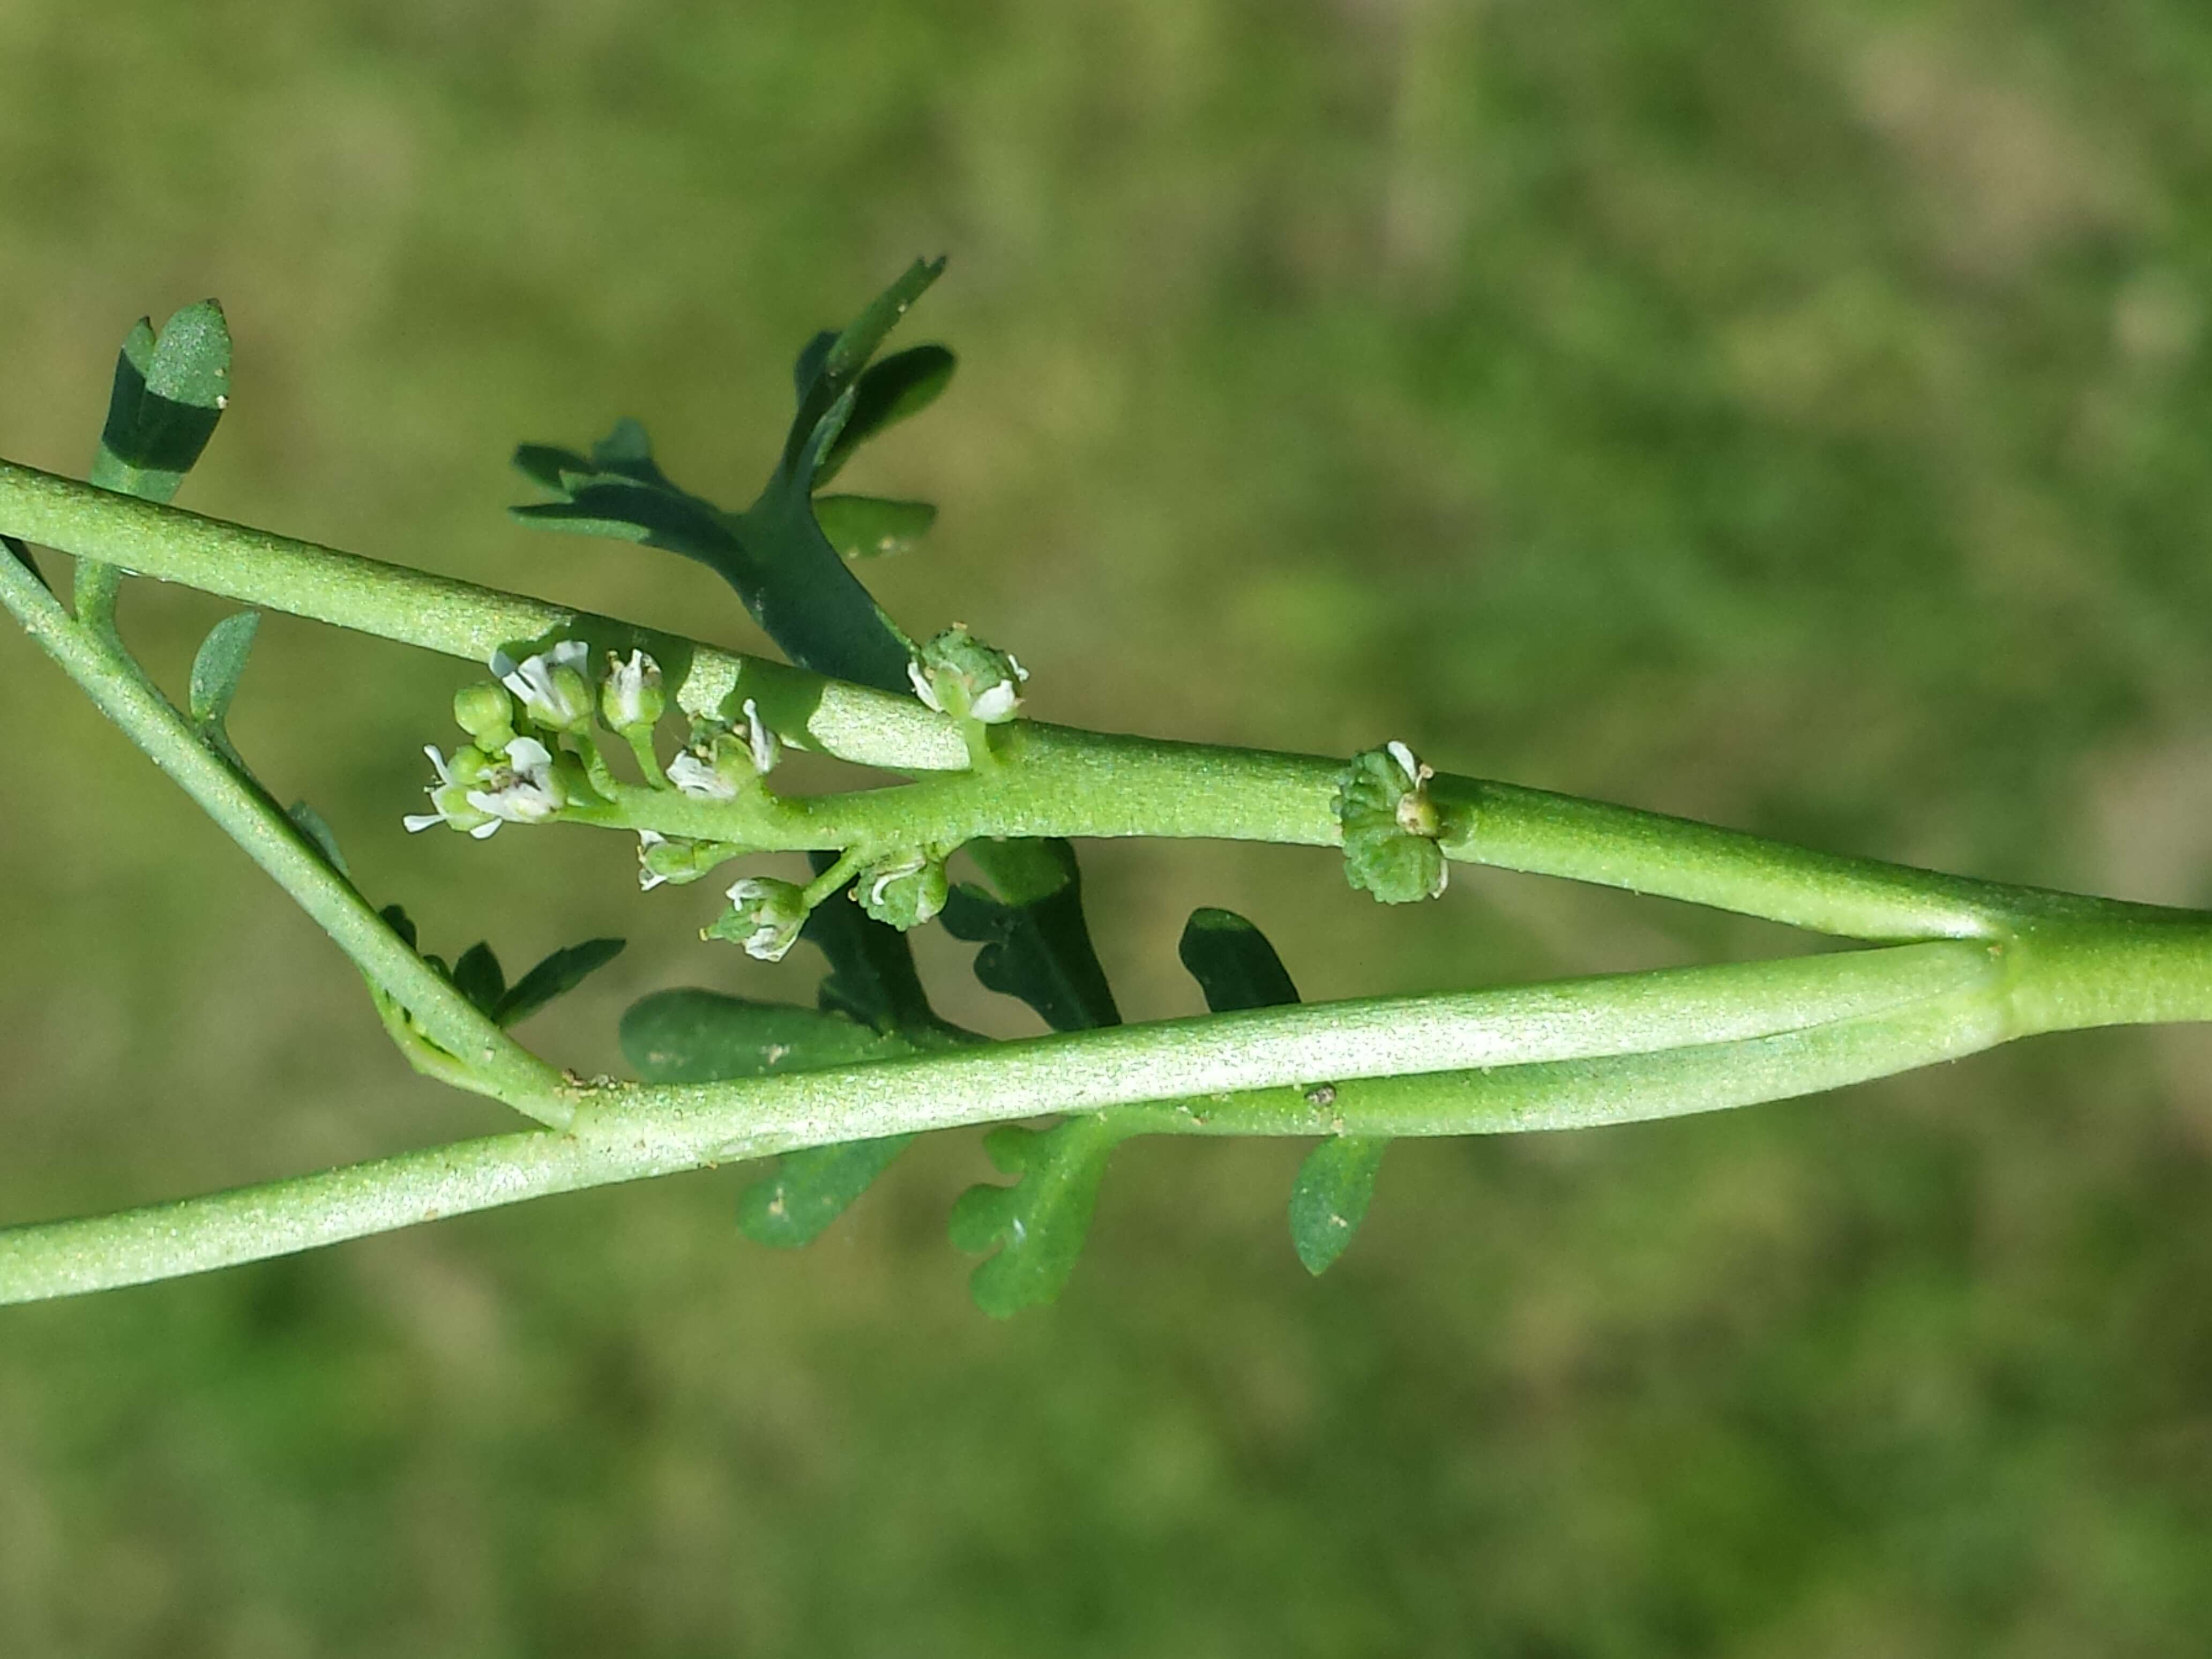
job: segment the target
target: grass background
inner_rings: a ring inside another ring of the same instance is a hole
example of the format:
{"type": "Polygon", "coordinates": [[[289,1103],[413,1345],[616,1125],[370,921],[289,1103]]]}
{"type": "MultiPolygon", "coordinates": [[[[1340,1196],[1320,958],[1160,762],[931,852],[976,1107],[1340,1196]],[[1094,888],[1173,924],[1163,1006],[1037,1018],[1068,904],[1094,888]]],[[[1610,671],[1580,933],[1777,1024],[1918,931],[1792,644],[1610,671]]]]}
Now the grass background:
{"type": "MultiPolygon", "coordinates": [[[[1328,752],[1402,734],[1443,765],[1970,872],[2185,903],[2212,899],[2212,392],[2203,337],[2212,234],[2212,15],[2190,1],[1537,4],[1529,0],[1116,0],[1094,6],[363,0],[313,5],[0,5],[0,454],[81,473],[129,320],[217,293],[240,344],[232,409],[185,502],[313,538],[748,643],[756,636],[711,576],[662,555],[520,530],[507,450],[643,417],[679,480],[741,501],[781,432],[793,350],[923,251],[953,258],[911,327],[963,353],[954,392],[848,476],[943,504],[933,546],[871,574],[911,630],[961,619],[1021,652],[1048,718],[1328,752]]],[[[987,1654],[2188,1655],[2212,1624],[2212,1042],[2172,1030],[2071,1036],[1814,1102],[1597,1134],[1400,1146],[1358,1246],[1319,1283],[1296,1266],[1280,1215],[1296,1148],[1137,1145],[1116,1163],[1085,1264],[1060,1308],[1000,1327],[969,1310],[943,1218],[983,1162],[970,1137],[926,1146],[811,1251],[782,1258],[736,1238],[733,1171],[558,1200],[194,1281],[0,1315],[0,1649],[15,1656],[987,1654]]],[[[491,1109],[415,1080],[387,1049],[346,966],[11,630],[0,634],[10,747],[0,813],[0,1216],[29,1220],[270,1176],[494,1127],[491,1109]]],[[[811,965],[767,969],[692,939],[712,895],[634,892],[629,848],[583,832],[404,837],[458,665],[272,618],[233,726],[276,787],[319,805],[375,897],[404,900],[447,953],[487,933],[512,960],[596,931],[628,934],[629,954],[531,1036],[564,1062],[605,1068],[624,1001],[684,981],[805,998],[811,965]]],[[[1789,948],[1778,931],[1615,895],[1476,874],[1412,915],[1358,902],[1318,853],[1111,846],[1085,854],[1101,947],[1134,1018],[1194,1009],[1171,947],[1194,903],[1252,914],[1316,998],[1706,959],[1789,948]]],[[[217,608],[137,584],[125,624],[171,677],[217,608]]],[[[1006,1033],[1027,1029],[933,936],[924,946],[950,1012],[1006,1033]]]]}

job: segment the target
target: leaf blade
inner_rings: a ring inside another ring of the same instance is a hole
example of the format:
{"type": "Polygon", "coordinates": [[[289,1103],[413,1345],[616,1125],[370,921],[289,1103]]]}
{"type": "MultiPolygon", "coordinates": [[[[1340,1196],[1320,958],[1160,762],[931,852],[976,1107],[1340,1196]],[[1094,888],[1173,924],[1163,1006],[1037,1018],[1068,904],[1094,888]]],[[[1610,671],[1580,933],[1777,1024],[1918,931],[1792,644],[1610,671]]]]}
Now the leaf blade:
{"type": "Polygon", "coordinates": [[[1179,959],[1199,984],[1210,1011],[1217,1013],[1292,1004],[1300,1000],[1295,985],[1271,944],[1254,924],[1233,911],[1200,907],[1188,919],[1178,945],[1179,959]]]}
{"type": "Polygon", "coordinates": [[[233,347],[220,304],[209,299],[179,309],[156,334],[148,319],[135,325],[118,353],[109,407],[88,479],[100,487],[165,503],[173,500],[183,479],[200,458],[226,407],[233,347]]]}
{"type": "Polygon", "coordinates": [[[518,1024],[557,998],[576,988],[586,977],[611,962],[625,948],[625,940],[602,938],[555,951],[533,967],[501,997],[490,1016],[502,1028],[518,1024]]]}
{"type": "Polygon", "coordinates": [[[1369,1209],[1382,1159],[1391,1141],[1386,1137],[1337,1136],[1319,1142],[1303,1162],[1295,1181],[1288,1210],[1294,1250],[1309,1273],[1318,1277],[1339,1259],[1350,1244],[1369,1209]]]}
{"type": "Polygon", "coordinates": [[[260,614],[255,611],[236,612],[218,621],[209,632],[195,656],[189,675],[187,701],[190,719],[204,733],[222,732],[260,623],[260,614]]]}

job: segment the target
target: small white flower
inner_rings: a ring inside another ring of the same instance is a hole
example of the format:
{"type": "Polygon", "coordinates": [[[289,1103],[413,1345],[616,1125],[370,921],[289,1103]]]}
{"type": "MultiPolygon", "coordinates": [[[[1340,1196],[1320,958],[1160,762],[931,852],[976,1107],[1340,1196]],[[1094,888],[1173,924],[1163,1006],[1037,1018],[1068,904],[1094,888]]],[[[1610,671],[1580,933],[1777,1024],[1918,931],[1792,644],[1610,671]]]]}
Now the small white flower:
{"type": "Polygon", "coordinates": [[[593,711],[588,672],[589,646],[582,641],[570,640],[516,663],[501,653],[493,655],[491,668],[537,723],[557,731],[587,729],[593,711]]]}
{"type": "Polygon", "coordinates": [[[711,936],[736,939],[748,954],[761,961],[781,961],[797,941],[808,914],[802,889],[791,883],[765,877],[740,878],[726,893],[733,909],[708,931],[711,936]]]}
{"type": "Polygon", "coordinates": [[[566,793],[552,769],[552,756],[544,744],[533,738],[519,737],[505,746],[505,763],[493,767],[483,778],[484,787],[468,791],[467,804],[500,821],[528,823],[543,823],[553,817],[566,803],[566,793]]]}
{"type": "Polygon", "coordinates": [[[734,799],[738,789],[709,759],[689,749],[672,761],[666,770],[669,781],[680,793],[695,798],[710,799],[734,799]]]}
{"type": "Polygon", "coordinates": [[[757,774],[765,775],[773,770],[779,757],[781,744],[775,734],[766,727],[759,714],[756,702],[749,698],[743,703],[743,711],[746,720],[749,751],[757,774]]]}
{"type": "Polygon", "coordinates": [[[976,641],[963,625],[955,625],[928,641],[908,663],[908,678],[919,700],[933,712],[986,725],[1003,724],[1018,714],[1022,701],[1021,688],[1030,675],[1014,657],[976,641]]]}
{"type": "Polygon", "coordinates": [[[653,725],[664,711],[661,671],[653,659],[641,649],[635,649],[625,661],[609,653],[608,659],[610,671],[601,693],[602,714],[609,726],[620,732],[653,725]]]}
{"type": "Polygon", "coordinates": [[[402,821],[409,833],[417,833],[443,823],[467,832],[474,838],[484,839],[495,831],[501,820],[472,805],[468,786],[481,775],[483,756],[472,748],[460,752],[451,767],[437,747],[427,745],[424,750],[434,768],[438,781],[426,791],[435,810],[428,814],[405,815],[402,821]],[[471,758],[480,763],[469,767],[471,758]]]}

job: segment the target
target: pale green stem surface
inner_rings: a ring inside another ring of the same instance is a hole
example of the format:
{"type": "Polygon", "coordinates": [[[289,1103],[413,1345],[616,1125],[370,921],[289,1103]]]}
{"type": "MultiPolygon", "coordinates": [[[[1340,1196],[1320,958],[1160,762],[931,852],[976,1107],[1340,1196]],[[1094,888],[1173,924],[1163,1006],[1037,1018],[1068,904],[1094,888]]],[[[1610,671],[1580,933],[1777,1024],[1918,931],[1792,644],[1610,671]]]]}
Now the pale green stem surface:
{"type": "MultiPolygon", "coordinates": [[[[553,635],[586,637],[605,649],[641,646],[668,665],[690,660],[677,700],[692,713],[719,710],[734,692],[755,697],[786,740],[842,758],[892,770],[963,773],[969,760],[959,728],[915,702],[575,611],[113,494],[71,480],[0,461],[0,531],[152,576],[483,663],[498,648],[553,635]]],[[[1446,853],[1457,860],[1615,886],[1869,940],[2000,936],[2020,918],[2040,915],[2158,916],[2156,908],[2009,887],[1807,849],[1692,821],[1505,784],[1444,775],[1434,786],[1447,817],[1446,853]]],[[[1337,759],[1158,741],[1023,722],[1001,738],[1006,763],[988,772],[825,799],[811,822],[786,821],[777,848],[951,841],[979,836],[1194,836],[1334,846],[1337,759]]],[[[709,803],[697,813],[667,797],[639,825],[720,839],[709,803]]]]}
{"type": "Polygon", "coordinates": [[[2014,1037],[2083,1024],[2212,1018],[2212,922],[2159,931],[2050,925],[2019,945],[1941,943],[1444,996],[1310,1006],[1042,1038],[873,1065],[739,1082],[687,1085],[609,1085],[576,1091],[579,1110],[568,1131],[497,1137],[99,1218],[0,1231],[0,1302],[33,1300],[206,1270],[520,1200],[834,1142],[1068,1111],[1132,1109],[1146,1133],[1443,1135],[1597,1127],[1790,1098],[1961,1057],[2014,1037]],[[1441,1060],[1465,1070],[1390,1075],[1386,1068],[1441,1060]]]}

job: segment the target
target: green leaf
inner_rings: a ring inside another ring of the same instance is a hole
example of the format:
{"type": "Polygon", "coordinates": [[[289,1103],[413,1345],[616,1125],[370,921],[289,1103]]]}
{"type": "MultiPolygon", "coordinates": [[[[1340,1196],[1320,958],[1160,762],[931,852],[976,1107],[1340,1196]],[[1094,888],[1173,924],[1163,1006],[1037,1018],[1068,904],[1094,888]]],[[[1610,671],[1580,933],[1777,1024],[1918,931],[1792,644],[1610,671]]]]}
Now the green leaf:
{"type": "Polygon", "coordinates": [[[838,330],[825,330],[817,333],[802,349],[794,365],[794,391],[799,404],[803,407],[820,379],[830,352],[841,337],[838,330]]]}
{"type": "Polygon", "coordinates": [[[996,1169],[1018,1177],[1014,1186],[978,1185],[963,1194],[953,1208],[949,1231],[954,1247],[969,1254],[995,1250],[970,1276],[970,1295],[982,1312],[999,1319],[1054,1301],[1066,1285],[1084,1244],[1110,1154],[1132,1132],[1101,1115],[1073,1117],[1044,1132],[1004,1125],[985,1138],[985,1147],[996,1169]]]}
{"type": "Polygon", "coordinates": [[[908,551],[919,543],[934,524],[938,509],[930,503],[847,495],[817,495],[812,504],[817,524],[831,546],[846,560],[868,559],[908,551]]]}
{"type": "Polygon", "coordinates": [[[626,944],[622,939],[598,939],[556,951],[536,965],[499,999],[489,1016],[502,1027],[515,1024],[580,984],[588,976],[618,956],[626,944]]]}
{"type": "MultiPolygon", "coordinates": [[[[878,1032],[839,1013],[751,1001],[706,990],[676,990],[651,995],[632,1006],[622,1022],[620,1037],[624,1058],[648,1082],[698,1082],[815,1069],[902,1057],[916,1051],[905,1039],[878,1032]]],[[[738,1228],[754,1242],[776,1248],[798,1248],[817,1237],[878,1178],[914,1137],[902,1135],[826,1146],[785,1154],[771,1174],[747,1188],[738,1200],[738,1228]]]]}
{"type": "Polygon", "coordinates": [[[1299,1000],[1295,986],[1273,948],[1254,924],[1231,911],[1203,907],[1192,913],[1179,943],[1179,959],[1199,983],[1210,1011],[1218,1012],[1294,1004],[1299,1000]]]}
{"type": "Polygon", "coordinates": [[[161,502],[169,502],[212,435],[227,401],[232,345],[220,306],[210,299],[180,309],[155,333],[149,319],[141,319],[127,336],[118,361],[108,413],[89,481],[107,489],[161,502]]]}
{"type": "Polygon", "coordinates": [[[1293,1243],[1299,1260],[1310,1273],[1318,1276],[1336,1261],[1351,1243],[1369,1207],[1381,1161],[1390,1143],[1387,1138],[1340,1136],[1321,1141],[1304,1160],[1295,1181],[1288,1212],[1293,1243]]]}
{"type": "MultiPolygon", "coordinates": [[[[334,833],[326,821],[305,799],[294,801],[286,810],[286,815],[315,849],[338,874],[350,881],[350,871],[341,852],[334,833]]],[[[413,941],[410,923],[408,936],[410,946],[413,941]]]]}
{"type": "MultiPolygon", "coordinates": [[[[1293,1245],[1302,1264],[1317,1276],[1346,1250],[1366,1213],[1388,1138],[1337,1136],[1319,1143],[1301,1164],[1290,1200],[1289,1218],[1293,1245]]],[[[1199,982],[1210,1010],[1218,1012],[1291,1004],[1299,1000],[1293,982],[1272,945],[1253,924],[1231,911],[1202,908],[1193,914],[1182,937],[1179,953],[1186,968],[1199,982]]]]}
{"type": "Polygon", "coordinates": [[[504,972],[496,956],[488,942],[480,942],[464,952],[453,967],[452,978],[455,988],[486,1017],[496,1019],[498,1009],[507,991],[504,972]]]}
{"type": "Polygon", "coordinates": [[[914,1139],[910,1133],[810,1148],[784,1154],[770,1176],[748,1187],[738,1197],[738,1222],[740,1231],[750,1241],[770,1248],[799,1249],[814,1241],[866,1192],[914,1139]]]}
{"type": "Polygon", "coordinates": [[[631,1006],[620,1023],[620,1042],[625,1060],[647,1081],[673,1083],[714,1081],[836,1066],[911,1055],[915,1047],[902,1038],[881,1033],[838,1013],[782,1004],[763,1003],[703,989],[676,989],[651,994],[631,1006]]]}
{"type": "Polygon", "coordinates": [[[0,549],[19,563],[51,594],[52,591],[52,586],[26,544],[14,537],[0,534],[0,549]]]}
{"type": "Polygon", "coordinates": [[[942,345],[928,344],[906,349],[871,365],[854,384],[854,404],[838,435],[818,462],[811,485],[817,490],[832,480],[860,446],[897,422],[921,412],[943,394],[957,368],[955,356],[942,345]]]}
{"type": "MultiPolygon", "coordinates": [[[[643,428],[626,419],[586,458],[548,445],[522,445],[514,454],[516,466],[562,499],[510,509],[518,520],[538,526],[632,540],[705,563],[732,586],[750,612],[793,661],[812,671],[905,693],[908,646],[847,568],[815,520],[808,492],[781,468],[751,510],[734,515],[672,483],[653,460],[643,428]]],[[[800,451],[807,469],[835,434],[835,421],[824,416],[817,439],[800,451]]]]}
{"type": "Polygon", "coordinates": [[[833,341],[824,353],[819,380],[842,385],[865,368],[896,323],[945,270],[946,261],[942,256],[933,260],[917,259],[874,300],[833,341]]]}
{"type": "Polygon", "coordinates": [[[188,708],[191,720],[205,733],[222,732],[258,631],[260,613],[248,611],[225,617],[212,628],[196,654],[189,676],[188,708]]]}
{"type": "Polygon", "coordinates": [[[1024,1000],[1054,1030],[1067,1031],[1119,1024],[1121,1018],[1088,934],[1082,908],[1080,877],[1073,849],[1064,839],[1043,841],[977,841],[967,851],[1005,896],[999,898],[968,883],[952,890],[941,920],[956,938],[984,945],[973,963],[976,977],[986,988],[1024,1000]]]}

